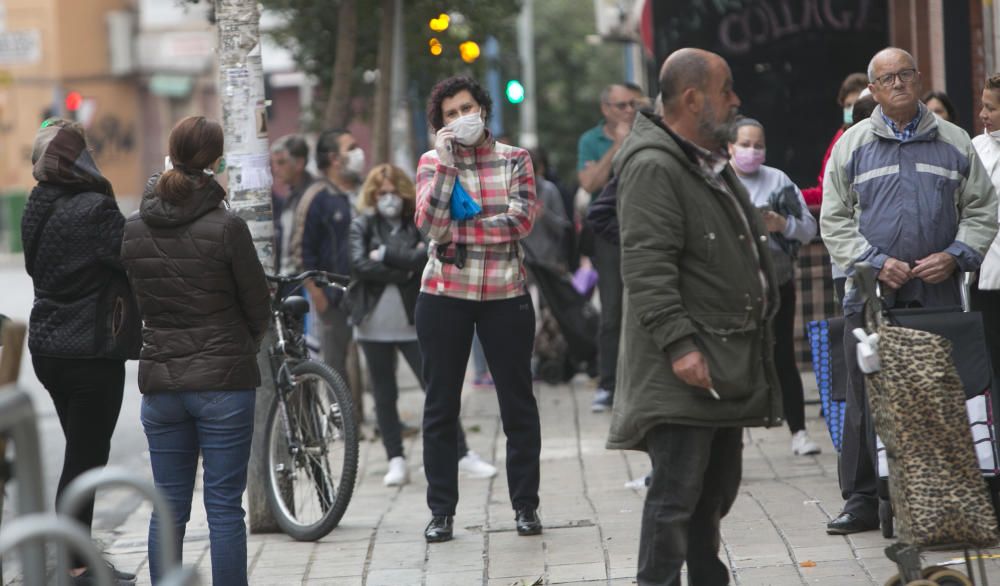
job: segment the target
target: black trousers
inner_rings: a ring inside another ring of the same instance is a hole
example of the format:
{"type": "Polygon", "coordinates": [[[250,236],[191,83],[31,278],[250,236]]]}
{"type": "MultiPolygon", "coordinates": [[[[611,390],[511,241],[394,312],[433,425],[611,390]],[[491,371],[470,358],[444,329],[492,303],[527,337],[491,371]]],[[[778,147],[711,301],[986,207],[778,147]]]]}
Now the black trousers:
{"type": "MultiPolygon", "coordinates": [[[[57,503],[67,485],[86,471],[107,465],[111,440],[121,409],[125,374],[124,361],[104,359],[70,359],[39,356],[32,356],[32,362],[36,375],[51,396],[66,440],[63,466],[57,489],[57,503]]],[[[87,501],[76,518],[88,528],[92,525],[94,503],[92,499],[87,501]]],[[[78,566],[87,565],[77,561],[78,566]]]]}
{"type": "MultiPolygon", "coordinates": [[[[421,354],[418,342],[387,342],[359,341],[366,358],[373,387],[376,418],[388,459],[404,456],[401,430],[402,426],[397,406],[399,391],[396,376],[396,350],[400,351],[420,382],[421,386],[425,387],[421,377],[421,354]]],[[[464,456],[468,449],[463,428],[459,424],[458,431],[458,449],[459,457],[464,456]]]]}
{"type": "Polygon", "coordinates": [[[592,260],[598,273],[598,290],[600,298],[600,317],[598,341],[598,386],[613,393],[615,388],[617,364],[622,315],[623,285],[621,271],[621,247],[599,236],[594,236],[594,255],[592,260]]]}
{"type": "Polygon", "coordinates": [[[857,364],[856,355],[857,340],[851,330],[863,326],[863,317],[860,312],[845,316],[844,348],[848,372],[848,380],[846,408],[839,465],[841,493],[845,501],[843,512],[852,514],[870,525],[878,525],[877,469],[875,432],[867,401],[864,376],[857,364]]]}
{"type": "Polygon", "coordinates": [[[986,339],[995,379],[1000,380],[1000,290],[980,290],[977,286],[973,286],[971,293],[971,308],[982,313],[986,339]]]}
{"type": "Polygon", "coordinates": [[[774,358],[783,397],[784,416],[792,433],[805,429],[803,386],[795,355],[794,330],[796,304],[795,279],[779,287],[780,299],[780,306],[774,321],[775,337],[774,358]]]}
{"type": "Polygon", "coordinates": [[[722,428],[664,424],[651,429],[646,436],[647,448],[652,464],[651,480],[644,505],[640,538],[637,579],[640,586],[680,586],[682,565],[687,562],[689,585],[712,586],[729,584],[729,568],[718,559],[721,519],[728,513],[737,496],[742,470],[742,428],[722,428]]]}
{"type": "Polygon", "coordinates": [[[511,299],[478,302],[420,293],[416,308],[416,326],[423,359],[423,374],[427,386],[423,422],[424,465],[428,483],[427,500],[432,515],[454,515],[458,500],[459,419],[462,389],[474,331],[478,332],[497,393],[503,429],[506,436],[507,476],[511,501],[515,509],[538,506],[539,459],[541,443],[539,414],[533,391],[531,367],[535,322],[531,298],[526,295],[511,299]]]}

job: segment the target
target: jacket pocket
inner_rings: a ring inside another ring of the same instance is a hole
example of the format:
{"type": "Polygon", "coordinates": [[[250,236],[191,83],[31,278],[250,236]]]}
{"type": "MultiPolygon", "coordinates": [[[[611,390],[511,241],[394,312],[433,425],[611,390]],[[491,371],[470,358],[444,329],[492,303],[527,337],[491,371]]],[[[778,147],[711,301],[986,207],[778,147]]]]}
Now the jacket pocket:
{"type": "Polygon", "coordinates": [[[711,378],[715,389],[722,400],[736,400],[743,399],[752,395],[761,373],[762,363],[762,343],[760,330],[752,330],[746,332],[725,334],[721,335],[702,332],[698,334],[698,341],[708,363],[711,378]]]}

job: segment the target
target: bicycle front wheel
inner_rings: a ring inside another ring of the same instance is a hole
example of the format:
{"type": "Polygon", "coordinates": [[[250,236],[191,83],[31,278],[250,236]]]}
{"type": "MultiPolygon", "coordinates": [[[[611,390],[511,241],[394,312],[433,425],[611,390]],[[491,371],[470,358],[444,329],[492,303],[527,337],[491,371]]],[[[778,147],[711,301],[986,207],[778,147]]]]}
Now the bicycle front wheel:
{"type": "Polygon", "coordinates": [[[267,449],[269,484],[268,497],[272,512],[283,531],[296,540],[315,541],[327,535],[340,521],[347,508],[353,492],[358,464],[358,430],[350,393],[342,378],[331,368],[320,362],[305,360],[290,368],[295,383],[283,402],[276,398],[269,414],[267,428],[267,449]]]}

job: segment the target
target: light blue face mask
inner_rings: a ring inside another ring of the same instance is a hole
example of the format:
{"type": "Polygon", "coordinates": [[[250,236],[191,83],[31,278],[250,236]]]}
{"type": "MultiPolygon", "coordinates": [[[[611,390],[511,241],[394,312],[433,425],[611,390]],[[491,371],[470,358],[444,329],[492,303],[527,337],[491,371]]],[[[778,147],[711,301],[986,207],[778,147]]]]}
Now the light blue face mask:
{"type": "Polygon", "coordinates": [[[214,171],[216,175],[222,174],[227,168],[227,163],[225,157],[221,157],[218,165],[214,171]]]}
{"type": "Polygon", "coordinates": [[[849,107],[844,107],[843,112],[843,121],[845,125],[849,125],[853,124],[853,106],[849,107]]]}

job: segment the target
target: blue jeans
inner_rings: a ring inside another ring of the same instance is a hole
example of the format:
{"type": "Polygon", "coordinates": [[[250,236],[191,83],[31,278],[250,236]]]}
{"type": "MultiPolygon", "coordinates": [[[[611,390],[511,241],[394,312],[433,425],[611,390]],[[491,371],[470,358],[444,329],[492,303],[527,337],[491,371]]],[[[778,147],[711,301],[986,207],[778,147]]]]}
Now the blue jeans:
{"type": "MultiPolygon", "coordinates": [[[[246,488],[254,417],[255,390],[233,391],[198,391],[144,395],[141,408],[141,419],[148,441],[155,485],[165,496],[171,506],[177,541],[176,551],[180,559],[186,524],[189,520],[199,454],[203,457],[204,500],[209,528],[213,584],[239,586],[247,584],[247,546],[242,495],[246,488]]],[[[155,585],[163,575],[159,553],[158,517],[154,513],[150,523],[148,548],[151,579],[155,585]]]]}

